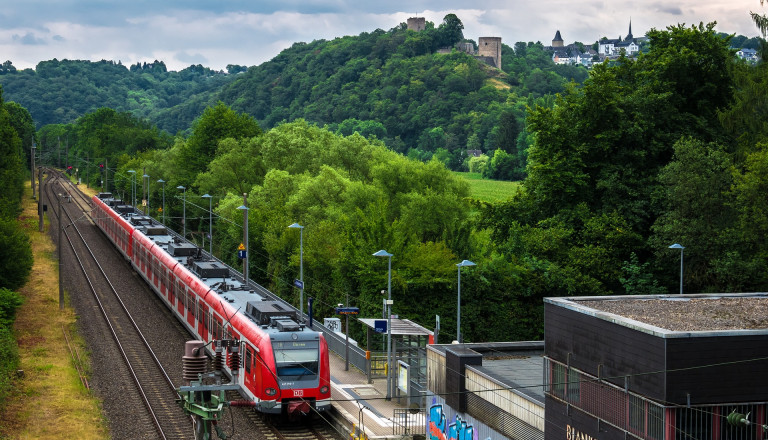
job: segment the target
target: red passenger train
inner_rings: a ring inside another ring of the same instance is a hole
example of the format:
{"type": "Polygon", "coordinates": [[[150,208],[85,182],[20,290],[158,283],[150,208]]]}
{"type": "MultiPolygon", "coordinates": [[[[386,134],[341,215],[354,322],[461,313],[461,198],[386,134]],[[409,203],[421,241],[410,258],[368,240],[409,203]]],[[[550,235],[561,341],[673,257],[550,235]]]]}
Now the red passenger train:
{"type": "MultiPolygon", "coordinates": [[[[229,267],[217,260],[201,258],[201,250],[187,241],[169,234],[165,227],[109,194],[103,193],[93,198],[93,220],[193,336],[205,342],[224,339],[239,340],[242,364],[236,377],[242,396],[254,402],[257,410],[265,413],[295,415],[299,412],[306,414],[312,409],[323,411],[330,408],[330,382],[328,348],[324,335],[301,324],[294,308],[279,300],[262,287],[255,284],[245,285],[239,275],[231,274],[229,267]]],[[[226,365],[225,372],[232,373],[226,365]]]]}

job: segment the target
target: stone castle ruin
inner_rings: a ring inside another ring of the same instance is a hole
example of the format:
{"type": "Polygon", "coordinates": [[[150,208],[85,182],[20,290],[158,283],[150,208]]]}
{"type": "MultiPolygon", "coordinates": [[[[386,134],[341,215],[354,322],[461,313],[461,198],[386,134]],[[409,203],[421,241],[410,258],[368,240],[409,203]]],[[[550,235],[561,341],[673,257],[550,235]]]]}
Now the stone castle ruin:
{"type": "MultiPolygon", "coordinates": [[[[479,37],[478,42],[478,49],[475,53],[474,45],[469,42],[461,42],[456,44],[456,49],[474,56],[480,61],[492,67],[501,69],[501,61],[502,41],[501,37],[479,37]]],[[[407,29],[419,32],[426,29],[426,21],[424,17],[411,17],[407,19],[407,29]]],[[[449,53],[453,48],[444,48],[437,51],[440,53],[449,53]]]]}
{"type": "Polygon", "coordinates": [[[407,29],[412,30],[418,32],[422,31],[426,29],[426,22],[425,17],[412,17],[407,19],[407,29]]]}

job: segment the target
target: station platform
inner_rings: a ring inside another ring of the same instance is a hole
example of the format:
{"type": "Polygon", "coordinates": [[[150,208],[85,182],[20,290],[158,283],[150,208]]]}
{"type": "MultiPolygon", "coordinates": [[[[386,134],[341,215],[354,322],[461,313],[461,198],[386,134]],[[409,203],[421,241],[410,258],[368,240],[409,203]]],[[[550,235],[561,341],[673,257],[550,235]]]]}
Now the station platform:
{"type": "MultiPolygon", "coordinates": [[[[404,434],[402,428],[396,429],[394,418],[396,409],[406,409],[405,399],[394,397],[390,400],[386,400],[386,393],[387,383],[386,378],[375,379],[369,384],[365,374],[350,364],[349,370],[345,372],[345,359],[332,352],[329,357],[331,374],[333,406],[337,417],[337,421],[350,434],[350,438],[359,439],[403,439],[414,438],[411,434],[404,434]],[[365,438],[355,433],[364,432],[365,438]]],[[[408,424],[412,426],[423,423],[424,415],[409,414],[408,424]]],[[[420,432],[424,431],[423,427],[420,432]]]]}

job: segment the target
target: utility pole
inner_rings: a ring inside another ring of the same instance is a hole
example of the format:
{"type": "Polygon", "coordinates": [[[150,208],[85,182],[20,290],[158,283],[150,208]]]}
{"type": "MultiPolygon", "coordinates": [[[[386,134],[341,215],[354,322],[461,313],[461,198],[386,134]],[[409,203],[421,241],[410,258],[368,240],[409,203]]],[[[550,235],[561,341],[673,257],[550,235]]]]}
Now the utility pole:
{"type": "Polygon", "coordinates": [[[35,170],[35,153],[36,147],[34,142],[32,142],[31,151],[31,169],[30,167],[31,175],[31,181],[32,195],[33,199],[36,199],[35,184],[35,178],[34,174],[35,170]]]}
{"type": "Polygon", "coordinates": [[[63,246],[62,239],[62,233],[63,229],[62,224],[62,209],[61,202],[62,194],[59,193],[57,198],[58,202],[58,255],[59,277],[59,309],[63,311],[64,302],[63,283],[62,279],[63,277],[63,273],[62,250],[63,246]]]}
{"type": "Polygon", "coordinates": [[[108,160],[109,159],[105,158],[104,173],[104,180],[103,184],[104,188],[104,192],[108,192],[108,160]]]}
{"type": "Polygon", "coordinates": [[[38,184],[40,188],[40,197],[38,201],[39,226],[39,232],[44,232],[43,210],[42,187],[42,165],[38,169],[38,184]]]}
{"type": "Polygon", "coordinates": [[[244,278],[247,291],[248,277],[249,256],[248,229],[248,216],[247,197],[247,193],[243,193],[243,206],[245,207],[244,212],[245,217],[244,222],[244,242],[246,253],[246,257],[244,260],[244,278]]]}

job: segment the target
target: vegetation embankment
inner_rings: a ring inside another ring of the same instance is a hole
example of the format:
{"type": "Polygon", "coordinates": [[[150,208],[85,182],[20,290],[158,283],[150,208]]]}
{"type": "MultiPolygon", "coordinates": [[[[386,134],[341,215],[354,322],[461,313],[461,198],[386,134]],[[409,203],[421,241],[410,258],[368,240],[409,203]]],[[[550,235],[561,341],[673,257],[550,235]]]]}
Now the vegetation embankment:
{"type": "Polygon", "coordinates": [[[13,331],[18,344],[19,363],[17,368],[24,373],[15,377],[4,404],[0,424],[0,438],[29,439],[58,439],[67,438],[90,439],[109,439],[106,421],[102,418],[99,401],[81,382],[70,349],[79,352],[79,366],[88,374],[90,362],[87,348],[77,333],[77,317],[69,306],[60,311],[58,296],[58,271],[55,248],[48,234],[49,226],[46,219],[45,232],[38,232],[37,205],[31,197],[31,192],[28,187],[25,192],[24,207],[21,217],[24,229],[30,238],[34,262],[29,280],[19,291],[25,303],[18,309],[13,331]]]}

